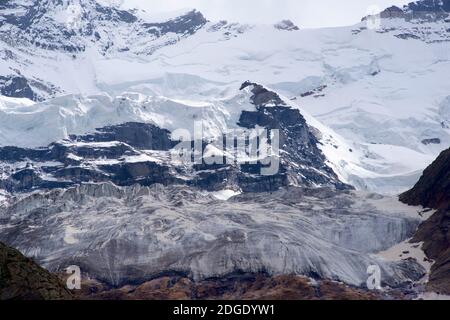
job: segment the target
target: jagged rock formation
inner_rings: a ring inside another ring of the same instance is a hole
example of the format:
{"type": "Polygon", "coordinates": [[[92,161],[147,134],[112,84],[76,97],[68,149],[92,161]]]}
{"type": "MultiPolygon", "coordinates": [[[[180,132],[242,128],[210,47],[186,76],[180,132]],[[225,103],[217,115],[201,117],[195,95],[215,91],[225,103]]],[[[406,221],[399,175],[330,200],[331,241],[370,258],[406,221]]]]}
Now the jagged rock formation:
{"type": "Polygon", "coordinates": [[[428,289],[437,292],[445,294],[450,294],[450,149],[441,153],[436,161],[425,170],[422,177],[413,189],[405,193],[400,196],[401,201],[413,205],[422,205],[429,208],[439,209],[429,220],[421,224],[413,240],[415,242],[424,242],[423,248],[428,257],[436,262],[432,267],[428,285],[428,289]]]}
{"type": "MultiPolygon", "coordinates": [[[[382,33],[393,33],[395,37],[405,40],[421,40],[430,43],[445,42],[450,41],[448,24],[450,21],[450,0],[422,0],[409,3],[401,8],[396,6],[392,6],[382,11],[379,15],[381,19],[379,28],[375,32],[382,33]]],[[[361,21],[366,21],[374,16],[369,17],[365,16],[361,21]]],[[[359,29],[358,33],[364,29],[359,29]]]]}
{"type": "Polygon", "coordinates": [[[419,1],[412,2],[400,8],[396,6],[392,6],[384,10],[380,13],[380,17],[386,19],[397,18],[401,18],[407,21],[413,21],[417,20],[430,22],[433,21],[447,19],[450,15],[450,0],[421,0],[419,1]]]}
{"type": "Polygon", "coordinates": [[[251,98],[252,104],[256,106],[256,111],[243,111],[239,120],[239,126],[249,129],[252,129],[258,126],[266,128],[270,130],[276,129],[280,132],[279,142],[280,148],[284,151],[282,157],[281,172],[286,172],[286,177],[283,185],[286,186],[292,183],[299,185],[305,185],[307,182],[307,186],[332,184],[338,189],[347,189],[351,187],[339,181],[339,179],[330,167],[326,165],[326,159],[319,147],[320,142],[313,132],[313,128],[309,127],[299,110],[291,108],[281,99],[279,95],[258,84],[247,82],[242,85],[241,90],[250,86],[252,94],[251,98]]]}
{"type": "MultiPolygon", "coordinates": [[[[250,129],[265,128],[270,131],[279,129],[279,154],[261,159],[279,163],[269,175],[262,174],[264,169],[269,166],[263,161],[253,164],[241,157],[228,161],[224,154],[216,164],[207,161],[210,156],[208,152],[223,136],[216,137],[211,141],[205,137],[201,147],[203,154],[202,163],[178,162],[173,157],[174,149],[179,142],[171,140],[171,132],[152,123],[130,122],[98,128],[91,133],[81,135],[69,134],[67,138],[51,144],[45,148],[30,149],[15,147],[0,147],[0,188],[12,192],[27,192],[39,189],[65,188],[84,182],[112,182],[120,186],[129,186],[137,183],[147,186],[157,183],[166,185],[183,184],[211,191],[217,191],[225,189],[241,190],[245,192],[260,192],[273,191],[292,185],[308,187],[317,186],[328,186],[340,189],[351,189],[352,187],[342,182],[330,166],[327,158],[320,148],[325,142],[320,141],[320,132],[308,124],[299,110],[291,107],[276,93],[258,84],[247,82],[240,88],[250,90],[250,94],[242,93],[251,109],[242,107],[236,111],[236,123],[231,123],[232,128],[250,129]]],[[[224,122],[229,111],[209,110],[200,113],[201,117],[212,113],[211,119],[200,119],[196,117],[182,121],[188,127],[195,120],[203,120],[205,125],[214,126],[213,121],[224,122]]],[[[143,107],[139,105],[129,111],[135,120],[146,119],[146,115],[141,116],[143,107]]],[[[99,112],[103,112],[105,117],[109,117],[109,113],[100,108],[92,114],[104,121],[99,112]]],[[[219,151],[223,152],[236,146],[224,145],[219,151]]],[[[118,112],[123,112],[124,108],[120,103],[118,112]]],[[[70,124],[76,123],[76,119],[69,121],[64,117],[70,124]]],[[[178,121],[172,116],[167,121],[178,121]]],[[[195,147],[193,141],[188,148],[195,147]]],[[[250,157],[249,149],[244,153],[250,157]]],[[[79,105],[74,105],[76,111],[79,105]]]]}
{"type": "MultiPolygon", "coordinates": [[[[125,50],[125,47],[118,47],[114,41],[122,37],[129,37],[132,35],[120,32],[108,35],[108,31],[118,27],[128,31],[134,30],[135,40],[140,36],[152,41],[171,33],[183,36],[192,34],[204,25],[207,21],[200,12],[194,10],[183,15],[164,22],[153,23],[142,20],[130,11],[120,10],[114,7],[104,6],[94,0],[85,0],[81,1],[75,0],[28,0],[26,1],[9,1],[0,5],[1,24],[2,34],[0,39],[8,43],[15,42],[20,45],[30,45],[48,50],[54,50],[75,53],[84,52],[91,42],[95,42],[100,50],[105,53],[111,50],[125,50]]],[[[151,53],[151,44],[147,44],[147,53],[151,53]]],[[[122,43],[132,44],[130,41],[126,41],[122,43]]]]}
{"type": "Polygon", "coordinates": [[[0,86],[2,95],[10,97],[27,98],[31,100],[36,100],[38,99],[29,84],[26,78],[15,76],[6,77],[4,76],[0,76],[0,86]]]}
{"type": "Polygon", "coordinates": [[[422,176],[416,185],[411,190],[406,192],[399,197],[401,201],[411,205],[421,205],[428,208],[443,209],[450,209],[450,149],[442,152],[438,158],[424,171],[422,176]]]}
{"type": "Polygon", "coordinates": [[[384,19],[393,18],[404,18],[405,16],[405,15],[404,11],[400,8],[396,6],[392,6],[384,10],[380,13],[381,18],[386,18],[384,19]]]}
{"type": "Polygon", "coordinates": [[[66,289],[57,276],[53,275],[39,266],[32,260],[23,256],[20,252],[7,246],[0,242],[0,300],[67,300],[73,298],[72,293],[66,289]]]}
{"type": "Polygon", "coordinates": [[[404,8],[406,15],[408,19],[417,19],[430,21],[439,19],[448,18],[450,14],[450,0],[422,0],[410,3],[404,8]]]}
{"type": "Polygon", "coordinates": [[[0,49],[0,58],[8,61],[9,70],[7,74],[0,74],[0,90],[1,94],[11,97],[27,98],[38,101],[53,97],[63,91],[60,83],[48,83],[40,80],[26,72],[22,75],[23,67],[32,65],[35,58],[42,59],[40,63],[58,55],[64,60],[76,60],[78,55],[85,53],[91,49],[103,56],[113,56],[119,54],[128,54],[146,56],[165,46],[172,45],[187,37],[192,35],[208,22],[200,12],[194,10],[177,17],[169,18],[165,21],[152,22],[141,18],[132,11],[121,10],[114,7],[102,5],[95,0],[28,0],[22,1],[12,0],[1,2],[0,7],[0,40],[5,44],[4,49],[0,49]]]}

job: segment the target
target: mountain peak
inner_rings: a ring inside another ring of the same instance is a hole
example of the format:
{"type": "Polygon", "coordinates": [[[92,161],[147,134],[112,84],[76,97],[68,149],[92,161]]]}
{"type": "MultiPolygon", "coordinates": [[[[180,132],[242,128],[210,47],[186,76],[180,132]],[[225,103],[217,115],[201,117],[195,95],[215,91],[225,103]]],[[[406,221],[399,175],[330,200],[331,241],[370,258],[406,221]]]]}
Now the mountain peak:
{"type": "MultiPolygon", "coordinates": [[[[95,45],[103,55],[115,49],[129,52],[131,47],[139,43],[149,47],[151,42],[168,34],[176,34],[176,40],[181,36],[191,35],[207,23],[206,18],[198,10],[185,11],[181,14],[173,14],[157,18],[150,16],[138,16],[136,10],[124,10],[119,8],[118,3],[109,1],[105,2],[94,0],[46,0],[42,1],[30,0],[19,1],[14,0],[5,4],[0,4],[0,24],[2,28],[0,39],[7,43],[22,45],[26,47],[32,45],[47,50],[55,50],[68,52],[74,54],[85,51],[87,47],[95,45]],[[122,30],[122,32],[115,33],[111,30],[122,30]],[[120,43],[122,47],[116,47],[120,43]]],[[[151,54],[155,50],[146,48],[139,48],[139,53],[151,54]]],[[[169,43],[178,42],[173,39],[169,43]]],[[[162,43],[156,46],[161,47],[162,43]]]]}
{"type": "MultiPolygon", "coordinates": [[[[396,6],[391,6],[384,10],[380,13],[380,17],[386,19],[395,18],[399,18],[404,19],[408,21],[416,20],[429,21],[433,21],[450,18],[450,0],[421,0],[419,1],[411,2],[401,8],[396,6]]],[[[363,21],[368,18],[364,16],[363,21]]]]}

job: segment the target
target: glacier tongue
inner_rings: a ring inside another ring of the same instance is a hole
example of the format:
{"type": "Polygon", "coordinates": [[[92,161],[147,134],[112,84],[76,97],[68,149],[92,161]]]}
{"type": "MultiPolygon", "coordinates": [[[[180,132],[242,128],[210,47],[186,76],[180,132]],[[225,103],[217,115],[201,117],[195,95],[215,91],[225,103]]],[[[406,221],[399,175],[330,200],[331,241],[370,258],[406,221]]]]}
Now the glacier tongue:
{"type": "Polygon", "coordinates": [[[51,270],[60,270],[68,265],[77,264],[89,275],[114,285],[143,281],[164,273],[182,273],[198,280],[229,274],[235,271],[254,272],[267,272],[271,274],[297,274],[336,280],[359,286],[364,285],[367,278],[366,270],[369,265],[380,265],[383,284],[395,287],[422,277],[423,271],[417,263],[393,263],[381,260],[371,254],[386,249],[410,237],[420,221],[417,209],[400,205],[395,199],[355,192],[339,192],[328,189],[311,189],[291,188],[270,194],[245,194],[236,196],[227,201],[216,200],[215,195],[180,186],[166,187],[156,185],[149,187],[134,186],[122,188],[108,184],[84,184],[78,187],[44,193],[38,192],[17,198],[11,206],[0,208],[0,240],[18,248],[51,270]]]}

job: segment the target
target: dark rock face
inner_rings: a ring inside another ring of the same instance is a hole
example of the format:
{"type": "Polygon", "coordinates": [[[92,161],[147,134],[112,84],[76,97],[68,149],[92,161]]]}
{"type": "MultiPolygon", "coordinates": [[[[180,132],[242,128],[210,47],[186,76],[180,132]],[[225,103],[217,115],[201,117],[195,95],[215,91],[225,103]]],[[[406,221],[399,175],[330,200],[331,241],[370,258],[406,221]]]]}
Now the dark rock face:
{"type": "Polygon", "coordinates": [[[429,208],[444,209],[450,209],[450,149],[442,152],[435,162],[426,169],[419,181],[414,187],[414,188],[400,196],[400,200],[410,205],[422,205],[429,208]]]}
{"type": "Polygon", "coordinates": [[[415,242],[424,242],[423,248],[428,258],[436,261],[431,270],[430,279],[428,285],[428,289],[445,294],[450,294],[450,149],[443,152],[434,163],[425,170],[423,175],[419,181],[413,189],[401,195],[400,200],[411,205],[422,205],[429,208],[439,209],[434,215],[420,226],[413,240],[415,242]]]}
{"type": "Polygon", "coordinates": [[[135,15],[128,11],[122,10],[112,7],[103,6],[97,3],[96,4],[95,9],[97,13],[98,13],[110,20],[128,23],[133,23],[138,21],[138,19],[135,15]]]}
{"type": "MultiPolygon", "coordinates": [[[[0,42],[4,43],[19,50],[26,49],[31,52],[36,49],[45,55],[57,53],[65,54],[75,60],[79,55],[84,53],[87,47],[95,48],[101,55],[116,54],[128,52],[137,56],[144,55],[150,55],[160,48],[177,43],[181,38],[190,36],[205,25],[207,21],[201,13],[195,10],[167,21],[155,23],[138,18],[133,11],[126,11],[110,6],[105,6],[94,0],[77,1],[73,0],[9,0],[0,2],[0,42]],[[129,30],[119,40],[113,35],[117,29],[129,30]]],[[[26,66],[33,63],[33,59],[29,60],[6,49],[6,44],[4,50],[0,50],[0,60],[14,70],[14,75],[0,74],[0,94],[11,97],[24,97],[38,101],[53,97],[62,91],[57,83],[48,83],[39,79],[41,76],[34,77],[17,66],[26,66]],[[22,70],[22,75],[18,69],[22,70]]]]}
{"type": "Polygon", "coordinates": [[[400,33],[402,34],[398,34],[394,36],[400,39],[406,40],[411,39],[416,40],[420,40],[420,37],[414,34],[408,33],[400,33]]]}
{"type": "Polygon", "coordinates": [[[450,295],[450,209],[446,210],[441,209],[437,212],[429,219],[420,226],[412,242],[424,242],[423,248],[428,258],[434,260],[435,262],[432,267],[428,285],[429,290],[443,294],[450,295]]]}
{"type": "Polygon", "coordinates": [[[450,0],[421,0],[423,1],[418,1],[410,3],[406,6],[408,10],[413,16],[413,18],[426,18],[427,15],[435,15],[435,17],[447,17],[450,12],[450,0]]]}
{"type": "MultiPolygon", "coordinates": [[[[150,162],[141,162],[139,163],[126,163],[115,165],[102,167],[101,169],[105,172],[109,173],[109,179],[117,185],[122,186],[130,186],[137,183],[144,186],[149,186],[155,184],[169,185],[178,184],[184,184],[181,180],[176,178],[170,171],[170,167],[150,162]]],[[[104,181],[108,181],[107,177],[104,181]]]]}
{"type": "Polygon", "coordinates": [[[349,189],[351,187],[342,183],[330,167],[325,164],[326,158],[318,147],[319,142],[307,124],[306,121],[299,111],[290,107],[275,93],[259,85],[249,82],[245,82],[241,89],[251,86],[253,95],[251,99],[256,108],[254,112],[245,111],[242,113],[238,124],[244,128],[251,129],[257,126],[263,127],[271,130],[276,129],[280,132],[279,142],[280,148],[284,150],[281,160],[281,168],[277,179],[285,179],[284,184],[287,185],[291,182],[296,181],[301,184],[312,186],[315,184],[319,185],[331,185],[338,189],[349,189]]]}
{"type": "MultiPolygon", "coordinates": [[[[37,21],[44,18],[46,14],[50,12],[54,7],[65,5],[65,3],[61,0],[36,0],[32,2],[26,2],[13,0],[0,3],[0,10],[11,9],[18,9],[25,10],[25,14],[22,15],[10,14],[3,15],[7,23],[13,24],[19,27],[23,30],[25,30],[31,26],[37,21]]],[[[95,1],[88,0],[80,3],[86,8],[92,8],[94,12],[102,16],[103,20],[117,21],[129,23],[135,22],[139,19],[130,12],[111,7],[103,6],[95,1]]]]}
{"type": "Polygon", "coordinates": [[[31,100],[36,100],[37,97],[30,86],[26,78],[17,76],[9,76],[5,77],[0,75],[0,93],[5,96],[11,97],[22,98],[27,98],[31,100]]]}
{"type": "MultiPolygon", "coordinates": [[[[104,6],[93,0],[85,0],[81,2],[73,1],[51,0],[37,1],[30,2],[12,1],[0,4],[0,25],[10,25],[11,28],[0,35],[0,39],[13,44],[17,41],[49,50],[57,50],[75,54],[86,50],[86,40],[99,41],[103,40],[101,34],[104,30],[110,32],[119,25],[128,26],[133,26],[137,34],[149,33],[155,36],[159,37],[171,32],[181,35],[191,35],[208,22],[201,13],[195,10],[177,18],[161,23],[148,23],[135,16],[132,11],[126,11],[108,6],[104,6]],[[76,27],[56,21],[52,15],[54,11],[69,9],[68,5],[74,5],[74,9],[79,16],[76,27]],[[9,14],[13,10],[17,10],[21,14],[9,14]],[[2,14],[2,8],[8,13],[2,14]]],[[[102,48],[107,51],[114,44],[106,40],[102,48]]]]}
{"type": "Polygon", "coordinates": [[[58,87],[35,79],[28,79],[18,73],[2,76],[0,74],[0,94],[8,97],[23,98],[27,98],[34,101],[40,101],[44,100],[43,94],[50,97],[61,91],[58,87]]]}
{"type": "Polygon", "coordinates": [[[425,145],[436,144],[441,144],[441,140],[438,138],[434,138],[430,139],[425,139],[421,142],[425,145]]]}
{"type": "Polygon", "coordinates": [[[144,23],[143,26],[147,29],[149,33],[159,37],[171,32],[179,34],[193,34],[202,27],[208,22],[201,12],[194,10],[182,16],[164,23],[144,23]]]}
{"type": "MultiPolygon", "coordinates": [[[[265,160],[253,164],[234,161],[227,161],[222,157],[223,162],[214,164],[206,157],[198,164],[174,165],[171,153],[179,142],[172,140],[169,131],[150,124],[132,122],[96,129],[93,133],[82,135],[71,135],[65,140],[53,143],[46,148],[34,149],[11,147],[0,147],[0,187],[10,192],[26,192],[38,189],[62,188],[85,182],[112,182],[120,186],[127,186],[138,183],[147,186],[158,183],[164,185],[183,184],[211,191],[217,191],[225,189],[240,189],[245,192],[271,192],[293,184],[306,187],[325,186],[341,189],[351,189],[351,187],[342,183],[330,167],[326,166],[326,159],[319,148],[319,141],[314,134],[299,111],[288,106],[276,93],[256,84],[248,82],[243,85],[242,89],[251,86],[251,103],[255,105],[255,111],[245,111],[241,113],[238,125],[244,129],[265,128],[270,132],[278,129],[280,156],[268,155],[265,160]],[[266,175],[262,171],[269,168],[274,168],[274,172],[266,175]],[[26,167],[16,167],[17,162],[28,163],[26,167]]],[[[211,142],[201,141],[201,147],[204,152],[211,142]]],[[[188,149],[196,146],[192,140],[188,149]]]]}
{"type": "Polygon", "coordinates": [[[71,140],[79,142],[105,142],[118,141],[129,145],[137,149],[160,150],[164,150],[166,151],[171,149],[177,144],[170,139],[170,131],[158,127],[150,124],[138,123],[133,122],[114,126],[109,126],[97,129],[95,133],[82,136],[76,136],[74,135],[70,136],[71,140]]]}
{"type": "Polygon", "coordinates": [[[33,261],[23,256],[20,252],[1,243],[0,244],[0,300],[68,300],[73,298],[72,294],[66,289],[57,276],[53,275],[44,269],[40,267],[33,261]]]}
{"type": "Polygon", "coordinates": [[[398,7],[394,6],[390,7],[386,9],[380,13],[381,18],[403,18],[409,21],[410,20],[416,19],[428,21],[433,21],[443,19],[449,17],[450,11],[450,0],[423,0],[419,1],[412,2],[404,6],[402,9],[398,7]]]}
{"type": "Polygon", "coordinates": [[[391,6],[380,13],[381,18],[404,18],[405,16],[405,15],[404,11],[400,8],[396,6],[391,6]]]}
{"type": "Polygon", "coordinates": [[[69,140],[51,144],[48,148],[34,149],[28,149],[13,147],[0,147],[0,161],[4,161],[0,169],[10,177],[0,181],[0,187],[11,192],[25,192],[37,189],[48,189],[66,187],[84,182],[101,182],[110,181],[122,186],[138,183],[145,185],[150,185],[154,183],[171,184],[177,181],[169,171],[169,167],[158,163],[146,160],[128,163],[119,159],[126,157],[142,155],[140,150],[170,150],[176,143],[170,139],[170,132],[150,124],[136,123],[127,123],[120,125],[101,128],[94,133],[82,136],[71,135],[69,140]],[[29,163],[28,167],[18,170],[10,170],[13,165],[21,160],[29,163]],[[89,165],[89,162],[101,159],[106,161],[102,164],[89,165]],[[37,168],[36,163],[43,164],[37,168]]]}

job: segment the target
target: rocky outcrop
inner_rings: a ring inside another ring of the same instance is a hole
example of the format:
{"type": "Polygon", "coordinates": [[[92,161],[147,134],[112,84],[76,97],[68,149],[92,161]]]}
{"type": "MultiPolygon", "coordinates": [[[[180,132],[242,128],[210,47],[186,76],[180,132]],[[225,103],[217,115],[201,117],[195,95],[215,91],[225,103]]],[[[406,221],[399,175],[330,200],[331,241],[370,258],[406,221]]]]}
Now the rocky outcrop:
{"type": "Polygon", "coordinates": [[[448,18],[450,14],[450,0],[422,0],[418,1],[412,2],[405,6],[404,9],[406,13],[408,19],[418,19],[430,21],[448,18]]]}
{"type": "Polygon", "coordinates": [[[65,300],[73,298],[72,294],[64,286],[57,277],[39,266],[32,260],[25,257],[18,251],[5,245],[0,242],[0,300],[65,300]]]}
{"type": "Polygon", "coordinates": [[[82,291],[76,293],[80,299],[123,300],[251,300],[376,300],[385,298],[380,292],[371,292],[330,281],[312,281],[307,278],[292,275],[278,276],[272,277],[266,274],[234,274],[225,277],[195,282],[188,278],[177,276],[167,276],[158,278],[139,285],[130,285],[119,288],[109,288],[100,283],[92,281],[83,282],[82,291]]]}
{"type": "MultiPolygon", "coordinates": [[[[396,6],[392,6],[384,10],[380,13],[380,17],[386,19],[399,18],[404,19],[408,21],[413,21],[417,20],[430,22],[433,21],[445,19],[450,16],[450,0],[422,0],[413,2],[412,2],[400,8],[396,6]]],[[[363,20],[367,19],[366,16],[363,20]]]]}
{"type": "Polygon", "coordinates": [[[42,82],[43,81],[32,78],[27,78],[16,71],[16,74],[12,74],[0,75],[0,94],[4,96],[18,98],[26,98],[35,101],[40,101],[44,100],[44,97],[52,97],[61,90],[57,86],[42,82]]]}
{"type": "Polygon", "coordinates": [[[33,91],[29,84],[26,78],[17,76],[10,76],[6,77],[4,76],[0,76],[0,93],[5,96],[12,97],[23,98],[27,98],[31,100],[37,100],[37,95],[33,91]]]}
{"type": "Polygon", "coordinates": [[[8,82],[3,79],[10,76],[6,74],[0,74],[0,94],[10,97],[24,97],[37,101],[53,97],[63,89],[59,89],[60,83],[55,83],[53,78],[49,77],[47,82],[38,80],[46,77],[45,73],[32,77],[33,72],[26,72],[25,66],[32,65],[33,55],[26,57],[12,53],[17,49],[20,53],[38,51],[37,55],[46,57],[58,55],[62,59],[69,59],[76,60],[78,56],[86,52],[87,47],[97,51],[102,55],[112,55],[129,54],[140,56],[151,55],[157,50],[163,47],[175,44],[185,37],[191,36],[204,26],[207,22],[206,18],[199,12],[195,10],[183,14],[177,17],[169,18],[165,21],[152,22],[141,18],[132,11],[121,10],[116,7],[105,5],[95,0],[76,1],[72,0],[31,0],[25,1],[9,0],[0,2],[0,39],[2,43],[0,51],[0,58],[5,67],[16,73],[8,82]]]}
{"type": "Polygon", "coordinates": [[[405,16],[405,15],[404,11],[400,8],[396,6],[391,6],[380,13],[381,18],[404,18],[405,16]]]}
{"type": "Polygon", "coordinates": [[[423,248],[428,258],[436,261],[432,267],[428,285],[428,289],[437,292],[445,294],[450,294],[450,149],[441,153],[437,160],[424,171],[423,175],[413,189],[405,193],[400,196],[401,201],[413,205],[420,205],[430,208],[439,209],[434,215],[420,226],[413,240],[415,242],[423,242],[423,248]]]}
{"type": "Polygon", "coordinates": [[[446,210],[442,209],[438,211],[429,219],[420,226],[412,241],[415,242],[424,242],[423,247],[422,247],[428,258],[434,261],[429,277],[429,281],[427,286],[428,290],[443,294],[450,295],[450,209],[446,210]]]}
{"type": "Polygon", "coordinates": [[[182,35],[190,34],[194,34],[197,30],[201,28],[208,22],[201,12],[196,10],[192,10],[184,15],[176,18],[167,22],[161,23],[144,23],[143,26],[147,29],[149,33],[153,34],[159,37],[164,35],[168,33],[174,33],[182,35]]]}
{"type": "Polygon", "coordinates": [[[283,20],[273,26],[278,30],[293,31],[297,31],[301,29],[290,20],[283,20]]]}
{"type": "MultiPolygon", "coordinates": [[[[278,129],[279,135],[277,142],[269,140],[273,147],[278,144],[277,152],[266,155],[250,154],[249,150],[239,150],[240,154],[233,159],[225,158],[225,151],[235,147],[222,143],[218,150],[223,153],[221,160],[216,163],[210,162],[211,156],[207,151],[214,147],[221,138],[226,141],[225,136],[211,138],[203,137],[204,141],[198,141],[204,158],[193,164],[190,158],[180,163],[173,155],[178,142],[171,139],[171,132],[152,123],[130,122],[98,128],[87,134],[77,135],[73,134],[44,148],[32,149],[13,147],[0,147],[0,188],[12,192],[28,192],[32,190],[62,188],[86,182],[112,182],[120,186],[130,186],[137,183],[147,186],[157,183],[167,185],[182,184],[210,191],[219,191],[225,189],[241,190],[245,192],[272,192],[291,185],[307,187],[325,186],[343,190],[353,188],[339,180],[320,148],[319,133],[309,126],[299,110],[290,106],[275,92],[255,83],[247,82],[242,85],[241,90],[249,89],[242,94],[254,108],[237,112],[235,122],[232,128],[246,129],[264,128],[271,132],[278,129]],[[274,172],[263,173],[272,167],[274,172]],[[255,164],[253,158],[258,158],[255,164]]],[[[187,141],[187,149],[193,153],[195,143],[187,141]]],[[[237,139],[243,141],[242,137],[235,137],[233,141],[237,146],[237,139]]],[[[250,142],[245,140],[246,148],[250,150],[250,142]]],[[[210,119],[205,119],[204,123],[209,124],[210,119]]],[[[252,146],[256,146],[256,141],[252,140],[252,146]]],[[[221,118],[221,113],[214,118],[221,118]]],[[[186,119],[187,126],[191,120],[186,119]]]]}
{"type": "Polygon", "coordinates": [[[98,128],[94,133],[81,136],[71,135],[70,140],[77,142],[110,142],[117,141],[138,149],[153,150],[161,150],[166,151],[172,149],[177,143],[170,138],[171,132],[151,124],[132,122],[128,122],[120,125],[103,127],[104,128],[98,128]]]}
{"type": "MultiPolygon", "coordinates": [[[[0,10],[1,24],[4,28],[0,39],[10,44],[14,39],[19,44],[28,44],[47,50],[55,50],[75,54],[85,51],[90,41],[100,43],[99,49],[104,53],[116,45],[113,41],[114,37],[109,36],[104,32],[118,26],[132,30],[140,36],[153,40],[171,33],[181,37],[194,34],[197,30],[204,26],[207,21],[201,13],[195,10],[162,22],[154,23],[142,20],[131,11],[121,10],[115,7],[102,5],[95,0],[75,1],[46,0],[41,1],[33,0],[29,1],[10,1],[0,4],[0,10]],[[15,10],[16,14],[10,14],[15,10]]],[[[121,46],[115,49],[124,50],[121,46]]],[[[174,37],[170,42],[176,41],[174,37]]]]}
{"type": "Polygon", "coordinates": [[[260,85],[250,82],[246,82],[242,85],[241,90],[250,87],[252,93],[251,100],[257,110],[253,111],[243,111],[239,120],[239,126],[249,129],[252,129],[258,126],[266,128],[270,130],[279,130],[279,143],[280,147],[283,151],[281,157],[281,167],[280,174],[284,180],[284,187],[293,183],[306,186],[323,185],[329,185],[341,189],[351,189],[352,187],[342,183],[334,172],[326,163],[326,159],[319,147],[319,142],[317,138],[298,109],[294,109],[288,106],[281,98],[278,94],[260,85]]]}
{"type": "Polygon", "coordinates": [[[450,149],[442,152],[436,160],[424,171],[422,176],[416,185],[409,191],[400,196],[401,201],[410,205],[421,205],[428,208],[443,209],[450,209],[450,149]]]}

